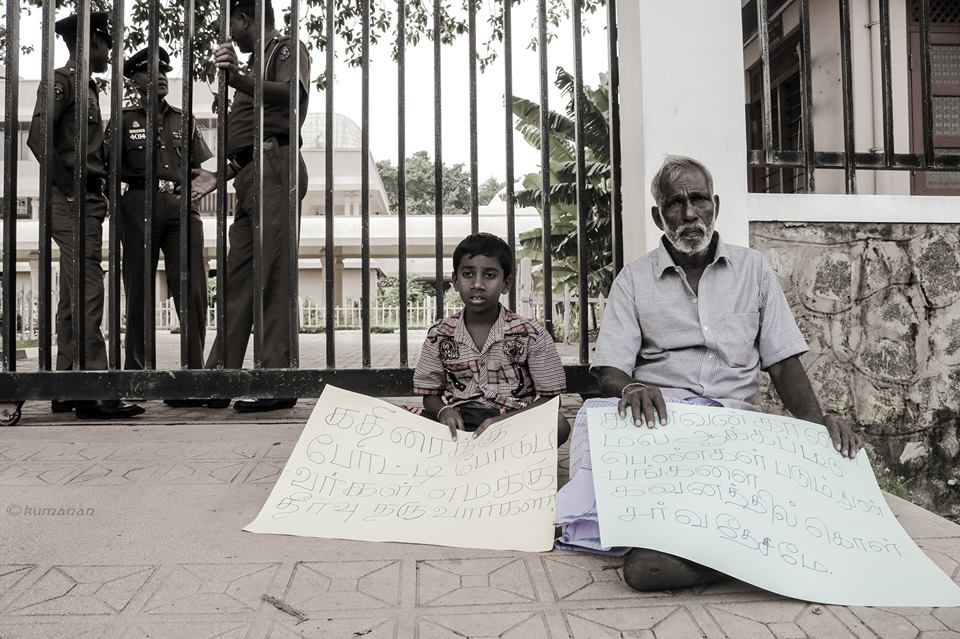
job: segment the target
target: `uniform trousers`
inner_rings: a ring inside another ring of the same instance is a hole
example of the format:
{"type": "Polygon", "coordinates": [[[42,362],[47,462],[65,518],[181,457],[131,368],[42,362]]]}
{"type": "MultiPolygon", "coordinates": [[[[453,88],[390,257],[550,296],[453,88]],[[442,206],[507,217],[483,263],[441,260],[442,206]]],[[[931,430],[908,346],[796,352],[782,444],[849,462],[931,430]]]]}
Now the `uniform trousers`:
{"type": "MultiPolygon", "coordinates": [[[[266,368],[286,368],[290,366],[290,340],[298,340],[298,333],[290,334],[289,245],[290,239],[289,218],[287,210],[288,174],[288,146],[283,145],[264,150],[263,173],[262,265],[260,286],[263,292],[263,346],[260,363],[266,368]]],[[[250,163],[243,167],[234,179],[237,201],[235,217],[229,231],[229,247],[226,266],[226,335],[218,334],[207,361],[207,369],[216,367],[220,339],[226,339],[226,368],[241,368],[253,327],[253,286],[259,285],[254,281],[253,264],[254,227],[252,221],[255,190],[254,166],[250,163]]],[[[303,201],[308,185],[306,168],[301,155],[299,162],[299,201],[303,201]]]]}
{"type": "MultiPolygon", "coordinates": [[[[168,288],[172,295],[182,330],[187,331],[188,347],[188,368],[202,368],[207,309],[207,276],[203,258],[203,228],[201,218],[196,210],[191,210],[189,221],[189,312],[187,325],[182,320],[180,289],[180,271],[181,267],[180,248],[180,203],[177,195],[158,191],[152,227],[152,248],[151,273],[155,275],[161,250],[163,251],[168,288]]],[[[144,244],[144,214],[146,195],[143,189],[129,189],[122,197],[120,203],[120,238],[123,249],[122,260],[122,274],[126,298],[125,369],[143,369],[145,365],[144,340],[145,313],[144,244]]]]}
{"type": "MultiPolygon", "coordinates": [[[[88,192],[86,196],[86,221],[83,262],[84,284],[84,303],[85,359],[83,368],[90,370],[104,370],[108,367],[105,341],[101,329],[103,315],[104,295],[102,260],[102,225],[107,212],[107,204],[103,194],[88,192]]],[[[73,239],[74,219],[74,197],[54,187],[52,195],[51,236],[59,249],[60,286],[57,316],[57,370],[66,370],[74,367],[75,338],[73,331],[72,317],[78,312],[73,264],[75,253],[73,239]]]]}

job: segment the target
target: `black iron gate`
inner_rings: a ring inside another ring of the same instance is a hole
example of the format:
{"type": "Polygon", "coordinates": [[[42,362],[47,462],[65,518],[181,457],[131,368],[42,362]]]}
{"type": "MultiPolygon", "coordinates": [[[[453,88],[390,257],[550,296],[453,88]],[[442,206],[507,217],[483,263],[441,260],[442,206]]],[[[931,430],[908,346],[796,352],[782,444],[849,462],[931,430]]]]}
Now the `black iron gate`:
{"type": "MultiPolygon", "coordinates": [[[[146,370],[120,370],[120,275],[117,209],[122,189],[116,161],[111,162],[108,178],[109,226],[107,290],[108,368],[104,370],[53,371],[51,276],[51,158],[53,150],[54,46],[55,2],[42,2],[42,141],[45,152],[40,162],[38,372],[17,372],[15,293],[17,230],[17,136],[20,5],[8,1],[6,19],[4,157],[2,371],[0,375],[0,402],[135,397],[149,399],[167,398],[317,396],[327,382],[376,395],[403,395],[412,389],[412,369],[408,366],[407,339],[405,148],[405,0],[396,2],[397,38],[399,199],[397,255],[400,267],[400,368],[371,369],[370,277],[369,102],[370,1],[358,0],[362,29],[362,180],[361,203],[362,245],[362,368],[335,368],[336,340],[333,313],[326,313],[326,369],[300,369],[297,346],[298,118],[298,91],[291,91],[288,215],[290,232],[289,257],[291,368],[262,368],[263,326],[262,288],[254,286],[254,368],[225,369],[225,340],[219,340],[218,366],[210,370],[187,369],[189,260],[181,259],[181,369],[156,371],[154,275],[149,262],[154,239],[150,228],[157,206],[155,189],[147,189],[144,217],[146,370]]],[[[551,329],[553,319],[548,112],[548,16],[546,0],[537,0],[542,150],[543,274],[544,324],[551,329]]],[[[578,273],[578,300],[587,300],[587,181],[583,143],[582,0],[571,0],[570,11],[574,44],[578,273]]],[[[622,267],[617,37],[615,0],[606,0],[609,71],[610,194],[614,274],[622,267]]],[[[441,1],[433,0],[435,136],[436,258],[438,314],[443,310],[443,181],[441,157],[441,1]]],[[[502,3],[506,150],[507,225],[509,242],[515,250],[512,85],[512,1],[502,3]]],[[[333,192],[334,86],[329,81],[326,88],[325,296],[327,309],[333,309],[335,248],[333,192]]],[[[74,199],[74,273],[77,289],[72,310],[73,362],[85,369],[83,243],[86,230],[85,198],[74,199]]],[[[471,229],[478,229],[476,0],[468,0],[470,57],[471,229]]],[[[146,27],[151,85],[147,95],[146,148],[157,149],[156,79],[158,74],[158,0],[150,1],[146,27]]],[[[183,12],[183,110],[192,113],[195,0],[178,0],[183,12]]],[[[85,192],[87,143],[85,83],[77,81],[74,192],[85,192]]],[[[588,303],[579,303],[579,364],[566,367],[570,391],[587,391],[593,384],[588,372],[588,303]]],[[[257,185],[263,182],[263,63],[259,55],[253,71],[256,127],[253,157],[257,185]]],[[[227,191],[222,185],[217,192],[217,291],[223,297],[227,286],[224,264],[227,251],[227,191]]],[[[120,36],[112,50],[111,129],[118,132],[123,102],[123,48],[120,36]]],[[[91,0],[77,0],[77,78],[87,78],[91,0]]],[[[216,101],[218,116],[216,153],[219,175],[226,173],[227,77],[220,71],[216,101]]],[[[334,77],[334,0],[326,0],[326,78],[334,77]]],[[[114,0],[111,11],[112,30],[118,36],[124,31],[125,0],[114,0]]],[[[299,2],[290,2],[288,32],[293,42],[301,39],[299,2]]],[[[219,0],[220,42],[229,41],[230,0],[219,0]]],[[[181,255],[188,255],[188,197],[181,198],[181,255]]],[[[262,281],[262,237],[254,241],[254,282],[262,281]]],[[[263,4],[258,0],[255,11],[260,28],[254,51],[264,51],[263,4]]],[[[147,154],[145,183],[157,182],[156,151],[147,154]]],[[[185,144],[181,185],[190,182],[190,145],[185,144]]],[[[299,47],[293,46],[291,86],[297,86],[299,47]]],[[[217,305],[217,333],[224,333],[226,304],[217,305]]],[[[123,153],[120,135],[112,136],[112,159],[123,153]]],[[[264,216],[263,202],[256,201],[255,230],[264,216]]],[[[190,139],[187,117],[179,135],[190,139]]]]}

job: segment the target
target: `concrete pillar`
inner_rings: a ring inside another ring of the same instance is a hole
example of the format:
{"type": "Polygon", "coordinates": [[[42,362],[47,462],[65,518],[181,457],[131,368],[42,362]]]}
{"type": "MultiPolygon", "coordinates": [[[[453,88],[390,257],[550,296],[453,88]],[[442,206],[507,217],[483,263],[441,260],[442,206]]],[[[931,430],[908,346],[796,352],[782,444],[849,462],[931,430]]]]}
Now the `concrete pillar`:
{"type": "Polygon", "coordinates": [[[666,154],[682,154],[697,158],[711,169],[722,205],[717,227],[727,242],[746,246],[748,235],[744,214],[747,181],[741,7],[739,0],[637,0],[620,4],[621,118],[622,122],[624,226],[624,251],[627,262],[654,248],[660,236],[649,213],[653,203],[648,186],[666,154]]]}

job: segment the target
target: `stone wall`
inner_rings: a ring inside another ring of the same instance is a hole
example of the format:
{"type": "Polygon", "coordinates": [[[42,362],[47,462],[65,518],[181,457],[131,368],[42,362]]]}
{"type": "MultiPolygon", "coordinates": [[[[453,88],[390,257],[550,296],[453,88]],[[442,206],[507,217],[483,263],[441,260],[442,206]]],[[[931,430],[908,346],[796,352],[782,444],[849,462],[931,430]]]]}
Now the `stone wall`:
{"type": "MultiPolygon", "coordinates": [[[[764,222],[750,224],[751,245],[766,255],[777,273],[811,350],[802,359],[825,410],[831,410],[860,431],[878,461],[877,473],[885,487],[903,486],[918,503],[955,519],[960,518],[960,443],[957,436],[960,423],[960,224],[865,224],[764,222]]],[[[783,410],[765,374],[761,402],[766,410],[783,410]]]]}

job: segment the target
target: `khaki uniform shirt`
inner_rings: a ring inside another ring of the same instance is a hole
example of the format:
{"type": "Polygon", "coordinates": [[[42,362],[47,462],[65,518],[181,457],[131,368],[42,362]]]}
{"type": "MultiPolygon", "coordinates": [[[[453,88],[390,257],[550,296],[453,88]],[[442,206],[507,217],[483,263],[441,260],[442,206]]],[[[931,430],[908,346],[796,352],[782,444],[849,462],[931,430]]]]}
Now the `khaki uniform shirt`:
{"type": "MultiPolygon", "coordinates": [[[[157,150],[156,171],[157,179],[180,183],[182,176],[182,170],[185,145],[181,137],[182,109],[173,106],[162,100],[157,119],[157,150]]],[[[145,177],[147,157],[146,141],[147,109],[143,106],[123,108],[121,124],[123,150],[120,161],[120,175],[122,180],[128,182],[145,177]]],[[[205,161],[213,156],[196,125],[192,123],[192,133],[188,144],[192,145],[192,167],[198,167],[205,161]]],[[[106,133],[106,147],[109,154],[110,126],[106,133]]]]}
{"type": "MultiPolygon", "coordinates": [[[[253,96],[236,90],[228,118],[227,157],[233,156],[238,150],[254,145],[254,103],[253,96]]],[[[274,32],[265,45],[264,54],[266,60],[263,77],[265,81],[290,81],[291,47],[289,38],[274,32]]],[[[263,140],[273,137],[290,137],[289,112],[289,104],[277,105],[263,102],[263,140]]],[[[301,129],[306,117],[309,99],[310,67],[310,55],[302,41],[300,47],[299,83],[300,87],[299,112],[299,125],[301,129]]]]}
{"type": "MultiPolygon", "coordinates": [[[[55,70],[52,100],[53,116],[53,128],[52,132],[54,152],[69,173],[74,170],[75,99],[76,72],[72,64],[55,70]]],[[[87,131],[88,138],[87,157],[87,175],[92,178],[105,178],[107,174],[107,161],[104,148],[104,133],[97,86],[93,79],[88,79],[88,106],[87,131]]],[[[42,153],[40,131],[43,114],[41,100],[42,84],[38,89],[37,99],[27,143],[38,157],[42,153]]]]}
{"type": "Polygon", "coordinates": [[[462,311],[439,322],[429,329],[414,374],[414,393],[418,395],[442,395],[448,405],[468,404],[503,410],[519,410],[541,396],[554,396],[565,391],[565,372],[553,341],[548,332],[534,320],[526,319],[501,306],[499,317],[491,329],[483,348],[478,349],[461,318],[462,311]]]}

